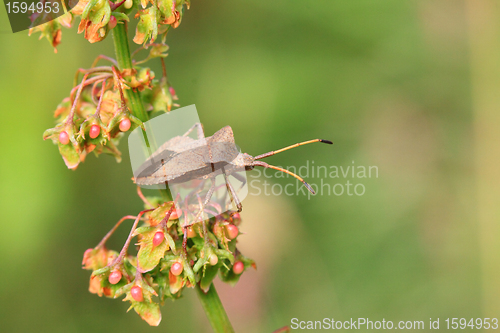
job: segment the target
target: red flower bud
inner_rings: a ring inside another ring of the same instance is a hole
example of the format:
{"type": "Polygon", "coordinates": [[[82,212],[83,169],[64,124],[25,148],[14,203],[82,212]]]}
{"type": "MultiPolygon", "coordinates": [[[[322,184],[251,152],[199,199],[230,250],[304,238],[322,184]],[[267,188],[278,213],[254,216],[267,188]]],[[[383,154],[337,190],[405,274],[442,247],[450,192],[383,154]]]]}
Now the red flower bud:
{"type": "Polygon", "coordinates": [[[68,144],[70,141],[68,133],[65,131],[61,131],[59,135],[59,142],[64,145],[68,144]]]}
{"type": "Polygon", "coordinates": [[[226,226],[228,236],[231,240],[237,237],[239,233],[239,231],[237,227],[234,225],[230,224],[226,226]]]}
{"type": "Polygon", "coordinates": [[[111,272],[108,278],[108,280],[112,285],[116,284],[120,281],[122,277],[122,273],[118,270],[114,270],[116,271],[111,272]]]}
{"type": "Polygon", "coordinates": [[[217,255],[213,254],[211,254],[209,260],[210,265],[214,266],[215,265],[218,263],[218,259],[217,255]]]}
{"type": "Polygon", "coordinates": [[[144,301],[143,295],[142,288],[138,286],[135,286],[131,288],[130,292],[132,297],[135,301],[140,302],[144,301]]]}
{"type": "Polygon", "coordinates": [[[190,238],[196,237],[196,233],[193,227],[188,227],[187,230],[187,237],[190,238]]]}
{"type": "Polygon", "coordinates": [[[173,99],[177,99],[176,93],[174,88],[173,87],[169,87],[169,91],[172,96],[173,99]]]}
{"type": "Polygon", "coordinates": [[[121,120],[119,126],[120,131],[125,132],[129,130],[131,126],[131,122],[130,119],[126,118],[125,118],[121,120]]]}
{"type": "Polygon", "coordinates": [[[215,224],[213,228],[213,232],[217,237],[221,232],[221,226],[219,222],[215,223],[215,224]]]}
{"type": "Polygon", "coordinates": [[[169,218],[169,219],[176,220],[174,219],[179,219],[179,218],[182,214],[182,210],[180,209],[174,209],[171,214],[169,218]]]}
{"type": "Polygon", "coordinates": [[[111,15],[110,19],[108,23],[108,27],[109,29],[113,29],[117,24],[117,20],[115,16],[111,15]]]}
{"type": "Polygon", "coordinates": [[[183,265],[179,262],[175,262],[171,267],[171,269],[170,270],[173,275],[177,276],[181,274],[183,270],[183,265]]]}
{"type": "Polygon", "coordinates": [[[90,248],[88,249],[84,252],[83,260],[82,261],[82,265],[87,265],[90,258],[91,254],[94,249],[90,248]]]}
{"type": "Polygon", "coordinates": [[[161,231],[159,231],[155,233],[153,237],[153,247],[155,247],[161,244],[163,241],[165,237],[164,233],[161,231]]]}
{"type": "Polygon", "coordinates": [[[238,261],[234,264],[233,269],[233,271],[234,273],[239,275],[240,274],[244,271],[244,266],[243,262],[239,261],[238,261]]]}
{"type": "Polygon", "coordinates": [[[90,129],[89,134],[90,138],[94,139],[98,137],[100,133],[100,129],[101,129],[99,125],[92,125],[90,129]]]}

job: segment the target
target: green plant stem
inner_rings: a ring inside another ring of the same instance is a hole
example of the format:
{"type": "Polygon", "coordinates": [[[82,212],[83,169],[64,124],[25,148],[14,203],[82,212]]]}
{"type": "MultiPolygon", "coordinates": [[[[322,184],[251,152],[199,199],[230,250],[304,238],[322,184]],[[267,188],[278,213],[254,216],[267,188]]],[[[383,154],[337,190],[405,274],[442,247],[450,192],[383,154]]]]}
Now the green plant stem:
{"type": "MultiPolygon", "coordinates": [[[[219,333],[234,333],[232,326],[217,293],[213,284],[210,287],[209,291],[205,294],[197,283],[196,287],[197,293],[214,332],[219,333]]],[[[113,29],[112,34],[114,42],[116,56],[120,70],[128,69],[132,69],[132,60],[128,41],[126,24],[119,24],[113,29]]],[[[125,93],[130,105],[130,112],[139,119],[144,122],[150,119],[144,109],[139,92],[126,88],[125,93]]],[[[166,201],[172,201],[172,196],[168,187],[164,190],[159,190],[166,201]]]]}
{"type": "Polygon", "coordinates": [[[234,331],[228,317],[222,304],[215,289],[215,287],[212,283],[208,292],[205,294],[198,284],[196,286],[197,293],[202,304],[202,306],[206,314],[213,329],[217,333],[234,333],[234,331]]]}
{"type": "MultiPolygon", "coordinates": [[[[122,24],[117,24],[116,26],[112,31],[113,40],[114,40],[115,51],[119,67],[120,70],[129,69],[133,69],[131,55],[128,42],[127,30],[126,23],[122,24]]],[[[131,89],[124,89],[126,96],[129,101],[132,114],[138,118],[143,122],[146,122],[148,120],[148,116],[144,108],[138,91],[134,91],[131,89]]]]}
{"type": "MultiPolygon", "coordinates": [[[[118,65],[120,70],[129,69],[133,68],[127,33],[127,28],[126,23],[122,24],[117,24],[112,31],[112,33],[118,65]]],[[[130,104],[130,112],[136,117],[138,118],[143,122],[150,120],[143,106],[139,92],[131,89],[124,89],[124,92],[130,104]]],[[[160,190],[162,197],[165,201],[172,201],[172,195],[167,185],[166,190],[160,190]]],[[[145,132],[142,132],[147,145],[149,145],[149,140],[148,140],[145,132]]]]}

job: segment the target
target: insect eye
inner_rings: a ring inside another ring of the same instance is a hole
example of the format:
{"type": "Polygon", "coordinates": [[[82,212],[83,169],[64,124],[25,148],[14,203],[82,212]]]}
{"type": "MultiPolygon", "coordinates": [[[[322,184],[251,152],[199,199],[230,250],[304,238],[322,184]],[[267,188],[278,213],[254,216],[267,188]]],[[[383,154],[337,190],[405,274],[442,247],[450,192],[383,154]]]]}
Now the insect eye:
{"type": "Polygon", "coordinates": [[[250,171],[254,169],[254,166],[245,166],[245,170],[248,171],[250,171]]]}

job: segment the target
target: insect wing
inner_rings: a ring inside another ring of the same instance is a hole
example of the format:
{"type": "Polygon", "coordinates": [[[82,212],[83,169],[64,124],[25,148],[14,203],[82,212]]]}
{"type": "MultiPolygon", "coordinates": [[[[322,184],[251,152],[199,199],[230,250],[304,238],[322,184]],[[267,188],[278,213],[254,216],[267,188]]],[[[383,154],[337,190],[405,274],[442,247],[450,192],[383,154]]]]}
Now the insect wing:
{"type": "MultiPolygon", "coordinates": [[[[189,137],[181,136],[176,136],[166,142],[161,146],[139,167],[134,172],[134,176],[138,185],[146,185],[142,183],[140,179],[144,179],[155,174],[156,171],[164,165],[169,163],[172,158],[180,153],[198,146],[204,145],[204,139],[200,140],[195,140],[189,137]]],[[[157,184],[164,182],[165,180],[162,181],[158,180],[158,182],[153,182],[147,185],[157,184]]],[[[158,179],[158,174],[154,177],[158,179]]],[[[163,176],[167,176],[166,172],[163,176]]]]}

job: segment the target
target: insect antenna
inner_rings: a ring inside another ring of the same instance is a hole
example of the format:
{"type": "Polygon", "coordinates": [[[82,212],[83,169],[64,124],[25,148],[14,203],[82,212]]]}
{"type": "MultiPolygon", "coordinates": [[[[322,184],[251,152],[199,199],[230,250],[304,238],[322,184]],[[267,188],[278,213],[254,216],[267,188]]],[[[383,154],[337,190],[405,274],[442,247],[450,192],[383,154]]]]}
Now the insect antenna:
{"type": "Polygon", "coordinates": [[[319,142],[330,144],[334,144],[332,142],[328,140],[319,139],[315,139],[313,140],[306,141],[299,143],[297,143],[281,149],[256,156],[254,159],[257,160],[274,155],[293,148],[312,143],[319,142]]]}
{"type": "Polygon", "coordinates": [[[277,170],[284,172],[296,178],[302,182],[309,192],[310,191],[314,196],[315,192],[312,188],[304,179],[297,175],[283,168],[270,165],[264,162],[259,161],[255,161],[253,165],[256,166],[260,166],[277,170]]]}

